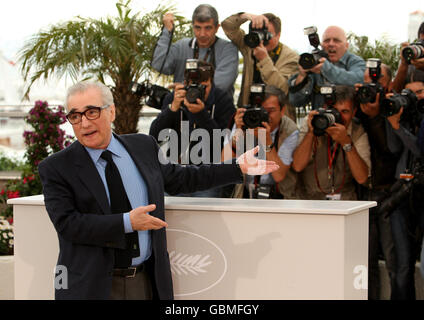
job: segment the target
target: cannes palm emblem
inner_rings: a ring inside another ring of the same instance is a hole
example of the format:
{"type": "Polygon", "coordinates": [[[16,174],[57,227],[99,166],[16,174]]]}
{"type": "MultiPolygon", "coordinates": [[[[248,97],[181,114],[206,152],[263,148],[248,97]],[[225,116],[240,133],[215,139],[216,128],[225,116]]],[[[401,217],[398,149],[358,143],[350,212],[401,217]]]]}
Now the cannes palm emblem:
{"type": "Polygon", "coordinates": [[[196,255],[191,255],[174,252],[176,251],[171,251],[169,254],[171,269],[171,273],[179,275],[187,275],[192,274],[197,276],[201,273],[206,273],[207,271],[205,268],[213,262],[209,260],[210,255],[203,256],[198,254],[196,255]]]}

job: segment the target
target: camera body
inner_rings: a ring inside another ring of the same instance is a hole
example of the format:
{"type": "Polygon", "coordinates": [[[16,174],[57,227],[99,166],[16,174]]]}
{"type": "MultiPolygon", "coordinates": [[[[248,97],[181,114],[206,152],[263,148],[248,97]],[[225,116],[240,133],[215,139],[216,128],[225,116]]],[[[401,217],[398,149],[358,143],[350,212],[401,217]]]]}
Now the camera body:
{"type": "Polygon", "coordinates": [[[165,97],[170,91],[163,87],[156,85],[152,84],[147,80],[141,83],[133,82],[130,85],[130,91],[137,96],[141,98],[147,98],[145,102],[150,107],[161,110],[162,104],[165,97]]]}
{"type": "Polygon", "coordinates": [[[364,85],[358,89],[357,94],[358,99],[361,104],[370,103],[375,103],[376,101],[377,94],[380,93],[380,97],[383,97],[384,89],[378,81],[381,76],[381,60],[379,59],[372,58],[367,60],[366,66],[369,71],[369,75],[372,81],[373,82],[364,85]]]}
{"type": "Polygon", "coordinates": [[[253,129],[262,126],[262,122],[269,122],[269,117],[268,113],[262,106],[262,104],[265,99],[265,84],[253,84],[251,87],[249,100],[250,104],[244,107],[246,111],[243,116],[244,125],[243,129],[253,129]]]}
{"type": "Polygon", "coordinates": [[[422,158],[416,160],[412,166],[411,175],[411,179],[400,179],[394,183],[390,190],[390,194],[391,196],[383,201],[380,206],[379,212],[387,216],[391,214],[395,208],[399,206],[412,192],[414,187],[419,185],[424,186],[424,161],[422,158]]]}
{"type": "Polygon", "coordinates": [[[423,109],[424,100],[420,100],[420,103],[416,103],[418,102],[416,95],[411,90],[407,89],[403,89],[400,94],[395,94],[389,98],[383,99],[381,103],[381,113],[383,116],[388,117],[398,113],[402,106],[406,112],[410,112],[410,110],[416,109],[417,111],[421,110],[421,114],[424,110],[423,109]]]}
{"type": "Polygon", "coordinates": [[[320,108],[317,110],[319,113],[315,115],[312,119],[311,123],[314,129],[313,131],[315,136],[321,136],[325,134],[325,130],[329,127],[334,125],[336,123],[342,123],[341,119],[341,115],[339,111],[333,107],[331,107],[328,109],[320,108]]]}
{"type": "Polygon", "coordinates": [[[269,42],[273,36],[264,25],[263,28],[259,29],[252,28],[252,23],[250,23],[249,26],[249,32],[248,34],[244,36],[244,43],[251,48],[255,48],[260,45],[260,44],[262,40],[265,47],[269,42]]]}
{"type": "Polygon", "coordinates": [[[204,74],[204,71],[199,68],[199,61],[196,59],[186,59],[186,66],[184,75],[185,75],[185,85],[184,89],[186,90],[186,98],[188,102],[193,103],[197,103],[197,99],[204,101],[205,97],[206,86],[202,85],[201,82],[208,79],[204,74]]]}
{"type": "Polygon", "coordinates": [[[406,47],[402,50],[402,55],[408,64],[410,64],[413,59],[417,59],[424,58],[424,40],[418,40],[417,42],[413,43],[406,47]]]}
{"type": "Polygon", "coordinates": [[[316,48],[310,53],[305,53],[301,54],[299,59],[299,63],[302,68],[306,70],[310,69],[319,64],[319,59],[323,57],[328,59],[328,54],[323,50],[319,48],[320,42],[319,36],[317,32],[317,28],[315,26],[304,28],[304,34],[308,36],[309,41],[310,45],[316,48]]]}

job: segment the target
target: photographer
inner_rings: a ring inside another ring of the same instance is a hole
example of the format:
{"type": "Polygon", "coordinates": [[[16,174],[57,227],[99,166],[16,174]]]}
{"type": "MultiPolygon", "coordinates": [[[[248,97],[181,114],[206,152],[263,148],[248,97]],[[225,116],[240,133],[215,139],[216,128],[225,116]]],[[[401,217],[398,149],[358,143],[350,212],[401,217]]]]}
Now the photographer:
{"type": "Polygon", "coordinates": [[[357,107],[354,88],[346,86],[335,86],[335,94],[333,105],[327,109],[333,115],[327,117],[333,120],[325,130],[318,132],[313,123],[317,126],[317,122],[321,124],[326,110],[313,110],[304,119],[300,129],[299,144],[293,155],[293,169],[297,172],[301,199],[318,200],[357,200],[354,181],[362,185],[367,181],[370,174],[370,151],[368,137],[362,126],[353,120],[357,107]]]}
{"type": "Polygon", "coordinates": [[[375,59],[370,59],[367,63],[367,67],[364,74],[364,85],[358,83],[356,86],[360,107],[356,115],[361,122],[368,136],[371,152],[371,175],[368,185],[358,187],[361,191],[359,200],[377,201],[378,205],[370,209],[369,216],[369,243],[368,284],[368,297],[371,301],[380,299],[380,282],[379,261],[380,247],[383,254],[391,285],[391,299],[396,299],[396,260],[390,218],[387,213],[380,212],[381,202],[390,196],[390,189],[395,181],[394,177],[398,160],[398,156],[390,152],[387,144],[386,127],[390,125],[386,119],[380,112],[380,103],[390,85],[391,79],[391,71],[388,66],[375,59]],[[368,66],[370,62],[376,62],[374,66],[368,66]]]}
{"type": "Polygon", "coordinates": [[[174,28],[174,15],[169,12],[164,15],[163,19],[164,27],[160,36],[153,54],[152,66],[155,70],[160,71],[162,66],[162,73],[174,76],[174,82],[179,83],[183,82],[184,77],[185,63],[187,59],[201,59],[209,62],[215,67],[214,83],[217,88],[227,92],[232,96],[234,92],[234,83],[238,75],[238,67],[239,61],[237,49],[230,41],[218,38],[216,34],[220,26],[216,9],[210,5],[202,4],[194,10],[192,18],[194,37],[193,39],[185,38],[178,41],[171,45],[172,36],[172,32],[174,28]]]}
{"type": "Polygon", "coordinates": [[[266,111],[267,121],[258,121],[259,117],[255,115],[249,116],[248,108],[238,108],[234,119],[234,123],[231,134],[225,141],[222,156],[223,161],[236,157],[240,150],[249,139],[248,135],[252,134],[256,137],[255,142],[259,144],[265,152],[266,160],[270,160],[274,161],[279,165],[279,169],[271,174],[261,177],[245,176],[243,187],[238,197],[249,198],[268,198],[273,199],[292,198],[292,196],[295,176],[290,172],[290,168],[292,161],[292,153],[297,143],[298,135],[298,130],[296,124],[284,114],[287,103],[287,98],[282,90],[273,86],[265,86],[264,93],[264,97],[260,105],[261,113],[266,111]]]}
{"type": "MultiPolygon", "coordinates": [[[[418,145],[421,151],[421,156],[424,157],[424,118],[421,123],[419,132],[418,137],[418,145]]],[[[421,274],[424,279],[424,237],[423,235],[423,240],[421,245],[420,266],[421,274]]],[[[424,206],[421,200],[421,227],[423,231],[424,229],[424,206]]]]}
{"type": "Polygon", "coordinates": [[[357,83],[362,83],[365,67],[365,63],[363,59],[347,51],[349,45],[344,31],[340,27],[334,26],[330,26],[325,30],[321,45],[329,58],[321,57],[318,62],[313,68],[305,70],[299,64],[299,73],[290,78],[289,82],[290,90],[289,98],[290,104],[296,107],[304,106],[311,103],[314,110],[324,105],[324,100],[322,96],[319,92],[319,87],[331,84],[353,86],[357,83]]]}
{"type": "Polygon", "coordinates": [[[288,78],[298,70],[297,66],[298,56],[294,51],[285,45],[279,42],[281,33],[281,21],[278,17],[271,13],[267,13],[262,15],[257,15],[245,13],[239,13],[226,18],[222,23],[223,30],[229,39],[235,44],[242,54],[244,63],[241,89],[237,105],[243,107],[249,103],[249,98],[250,86],[254,83],[263,83],[267,85],[271,85],[281,89],[287,94],[288,90],[288,78]],[[248,20],[251,24],[251,30],[255,33],[249,33],[251,40],[247,45],[245,39],[246,33],[239,27],[248,20]],[[255,39],[259,41],[251,41],[255,39]]]}
{"type": "MultiPolygon", "coordinates": [[[[414,277],[416,257],[416,244],[415,233],[419,217],[415,212],[415,207],[422,207],[422,203],[416,203],[416,201],[422,202],[422,194],[414,198],[414,188],[400,201],[394,201],[399,195],[393,191],[391,198],[387,200],[389,204],[395,202],[395,205],[389,205],[390,215],[397,262],[396,278],[397,294],[398,299],[407,300],[415,300],[415,286],[414,277]]],[[[420,115],[417,111],[416,96],[413,92],[409,92],[407,102],[402,102],[399,111],[387,117],[390,124],[387,128],[387,136],[388,146],[391,151],[396,154],[401,154],[396,167],[395,177],[397,181],[396,184],[406,184],[413,181],[415,172],[415,161],[420,155],[420,150],[418,146],[416,134],[420,115]]],[[[399,95],[395,96],[389,95],[388,98],[399,100],[399,95]]],[[[413,83],[406,85],[406,89],[410,89],[414,87],[413,83]]]]}
{"type": "MultiPolygon", "coordinates": [[[[178,135],[178,140],[181,140],[185,124],[188,126],[187,139],[195,128],[208,130],[210,140],[209,163],[213,163],[213,145],[218,141],[212,141],[213,133],[213,129],[226,129],[235,111],[235,109],[232,98],[229,94],[214,86],[213,81],[214,73],[212,64],[202,61],[198,61],[198,70],[195,71],[201,76],[197,81],[196,88],[204,85],[204,95],[203,99],[196,99],[196,102],[190,103],[187,99],[187,92],[186,88],[193,84],[187,71],[185,78],[187,79],[184,84],[178,83],[174,84],[174,91],[165,97],[161,112],[152,123],[150,129],[149,134],[158,139],[161,130],[173,129],[178,135]]],[[[208,196],[212,197],[218,195],[215,189],[197,193],[194,196],[208,196]]],[[[187,142],[187,150],[181,150],[182,145],[178,144],[179,150],[178,154],[182,157],[190,153],[191,145],[187,142]]],[[[218,144],[222,145],[221,139],[218,144]]],[[[185,144],[182,140],[180,144],[185,144]]]]}
{"type": "Polygon", "coordinates": [[[391,86],[391,91],[400,92],[404,87],[407,82],[411,82],[411,76],[417,72],[418,69],[418,73],[422,72],[424,75],[424,21],[420,26],[418,30],[418,42],[422,44],[418,47],[422,49],[420,58],[412,58],[409,62],[404,55],[404,51],[410,44],[406,42],[401,44],[401,55],[400,64],[395,77],[391,86]]]}

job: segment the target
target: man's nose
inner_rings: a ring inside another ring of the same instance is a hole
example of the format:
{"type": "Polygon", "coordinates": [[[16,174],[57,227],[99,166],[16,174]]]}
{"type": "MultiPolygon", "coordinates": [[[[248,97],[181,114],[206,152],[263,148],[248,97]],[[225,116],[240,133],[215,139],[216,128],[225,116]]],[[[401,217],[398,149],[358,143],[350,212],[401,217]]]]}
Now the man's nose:
{"type": "Polygon", "coordinates": [[[81,120],[81,124],[83,127],[87,127],[91,125],[91,120],[90,120],[84,115],[83,114],[81,120]]]}
{"type": "Polygon", "coordinates": [[[206,30],[207,29],[201,28],[200,31],[200,37],[203,37],[207,35],[206,30]]]}

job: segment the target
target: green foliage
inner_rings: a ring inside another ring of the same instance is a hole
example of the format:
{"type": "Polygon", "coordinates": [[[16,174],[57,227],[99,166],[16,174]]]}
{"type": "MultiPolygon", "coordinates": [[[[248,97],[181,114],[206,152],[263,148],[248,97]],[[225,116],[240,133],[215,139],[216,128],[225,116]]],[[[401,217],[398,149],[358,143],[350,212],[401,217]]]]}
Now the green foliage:
{"type": "Polygon", "coordinates": [[[373,44],[371,44],[367,36],[358,36],[353,33],[349,33],[347,36],[349,44],[349,51],[361,57],[365,60],[372,58],[377,58],[381,60],[385,64],[389,66],[393,73],[397,70],[400,58],[400,45],[390,43],[387,39],[383,38],[379,40],[375,40],[373,44]]]}
{"type": "Polygon", "coordinates": [[[23,171],[25,168],[25,163],[21,160],[15,158],[11,158],[5,155],[4,153],[0,152],[0,171],[23,171]]]}
{"type": "MultiPolygon", "coordinates": [[[[140,99],[132,94],[130,90],[130,83],[141,79],[150,78],[152,72],[150,64],[156,42],[162,28],[162,18],[165,12],[171,11],[175,13],[175,7],[160,5],[154,10],[141,16],[140,13],[132,13],[130,6],[130,0],[125,2],[121,0],[116,4],[117,16],[98,19],[77,17],[73,20],[52,26],[47,31],[42,31],[32,37],[24,46],[20,53],[19,59],[22,63],[21,70],[26,80],[30,80],[26,95],[35,81],[41,78],[47,79],[52,76],[61,77],[68,75],[75,81],[86,79],[95,79],[105,83],[114,83],[111,87],[114,97],[116,110],[115,130],[118,134],[136,132],[139,113],[141,109],[140,99]]],[[[183,16],[175,15],[176,25],[174,36],[175,40],[191,34],[190,24],[183,16]]]]}

